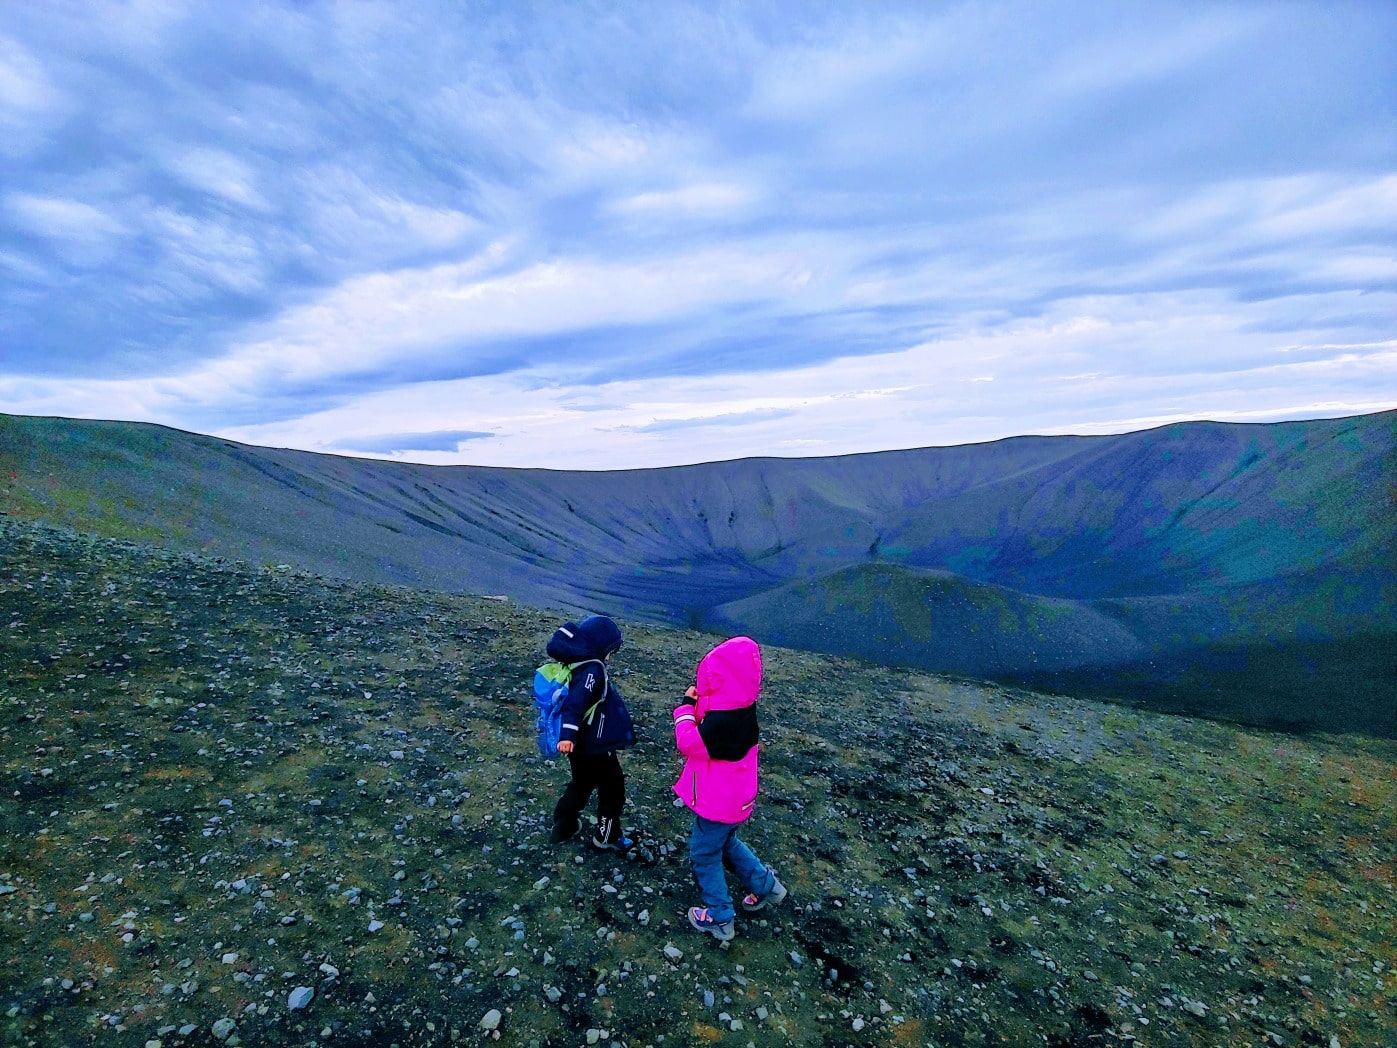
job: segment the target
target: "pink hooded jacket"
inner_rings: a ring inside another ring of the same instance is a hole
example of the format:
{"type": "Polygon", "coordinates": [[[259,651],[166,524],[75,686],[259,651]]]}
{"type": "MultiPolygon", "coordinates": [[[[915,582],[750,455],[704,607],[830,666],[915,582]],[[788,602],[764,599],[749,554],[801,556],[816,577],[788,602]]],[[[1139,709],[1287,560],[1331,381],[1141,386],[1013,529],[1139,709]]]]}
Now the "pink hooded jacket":
{"type": "Polygon", "coordinates": [[[681,704],[673,711],[676,745],[687,761],[673,790],[698,816],[718,822],[736,825],[751,815],[758,789],[758,757],[756,703],[761,683],[761,653],[753,639],[743,636],[727,640],[710,651],[698,664],[696,679],[697,702],[681,704]]]}

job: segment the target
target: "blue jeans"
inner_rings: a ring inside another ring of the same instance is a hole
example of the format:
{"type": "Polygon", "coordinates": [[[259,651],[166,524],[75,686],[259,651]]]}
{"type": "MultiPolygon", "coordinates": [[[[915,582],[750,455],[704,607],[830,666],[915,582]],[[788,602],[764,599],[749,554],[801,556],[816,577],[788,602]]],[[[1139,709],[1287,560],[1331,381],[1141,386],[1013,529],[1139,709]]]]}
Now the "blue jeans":
{"type": "Polygon", "coordinates": [[[729,867],[746,890],[761,898],[774,888],[775,876],[737,836],[740,824],[719,823],[696,815],[689,843],[690,864],[702,898],[712,918],[722,923],[734,919],[735,911],[724,873],[724,864],[729,867]]]}

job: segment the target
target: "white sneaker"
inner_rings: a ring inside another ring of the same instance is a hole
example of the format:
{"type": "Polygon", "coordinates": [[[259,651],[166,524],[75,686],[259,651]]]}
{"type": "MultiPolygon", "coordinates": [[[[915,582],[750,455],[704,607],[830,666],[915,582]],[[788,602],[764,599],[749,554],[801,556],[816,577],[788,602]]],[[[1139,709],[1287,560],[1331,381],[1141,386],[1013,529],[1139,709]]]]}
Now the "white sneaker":
{"type": "Polygon", "coordinates": [[[777,905],[786,898],[788,891],[775,876],[773,871],[773,888],[763,896],[759,897],[751,892],[742,899],[742,906],[744,910],[751,912],[759,911],[769,905],[777,905]]]}

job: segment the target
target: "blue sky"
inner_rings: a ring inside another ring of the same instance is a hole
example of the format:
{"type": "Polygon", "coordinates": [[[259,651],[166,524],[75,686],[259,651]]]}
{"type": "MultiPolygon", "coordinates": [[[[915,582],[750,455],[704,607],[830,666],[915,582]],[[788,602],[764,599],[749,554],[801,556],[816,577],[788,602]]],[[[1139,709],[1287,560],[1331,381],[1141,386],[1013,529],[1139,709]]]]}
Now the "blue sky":
{"type": "Polygon", "coordinates": [[[657,466],[757,455],[813,455],[974,442],[1027,433],[1111,433],[1195,418],[1258,422],[1357,414],[1397,405],[1397,3],[1375,2],[973,3],[200,3],[81,1],[0,6],[0,412],[150,421],[258,444],[446,463],[591,468],[657,466]]]}

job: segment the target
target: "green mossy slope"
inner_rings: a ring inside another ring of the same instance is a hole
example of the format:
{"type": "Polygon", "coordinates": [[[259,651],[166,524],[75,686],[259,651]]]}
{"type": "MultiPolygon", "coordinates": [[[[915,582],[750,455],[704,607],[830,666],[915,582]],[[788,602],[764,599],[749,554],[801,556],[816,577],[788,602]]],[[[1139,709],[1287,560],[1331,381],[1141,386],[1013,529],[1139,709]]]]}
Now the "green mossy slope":
{"type": "Polygon", "coordinates": [[[725,948],[688,930],[682,913],[695,899],[683,851],[688,819],[673,804],[669,709],[714,636],[624,624],[628,640],[614,667],[643,735],[628,755],[630,819],[646,850],[630,862],[545,840],[562,772],[533,756],[528,678],[555,619],[507,602],[345,582],[145,548],[9,520],[0,529],[0,1042],[17,1045],[248,1045],[425,1045],[478,1042],[493,1011],[501,1045],[736,1045],[1382,1045],[1395,1036],[1397,746],[1355,737],[1289,737],[997,688],[769,647],[763,703],[763,801],[745,835],[792,889],[782,908],[739,923],[739,937],[725,948]],[[315,993],[305,1009],[287,1006],[298,987],[315,993]]]}

